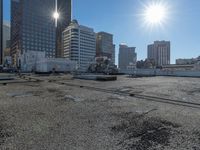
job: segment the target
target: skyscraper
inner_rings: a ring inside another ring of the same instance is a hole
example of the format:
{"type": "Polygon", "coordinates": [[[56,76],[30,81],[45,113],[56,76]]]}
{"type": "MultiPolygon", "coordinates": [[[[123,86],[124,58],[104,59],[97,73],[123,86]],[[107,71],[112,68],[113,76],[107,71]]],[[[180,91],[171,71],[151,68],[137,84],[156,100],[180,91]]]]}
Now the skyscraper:
{"type": "Polygon", "coordinates": [[[46,57],[55,57],[55,24],[52,15],[55,9],[55,1],[53,0],[11,0],[11,55],[13,59],[13,63],[16,65],[21,63],[17,60],[19,56],[19,55],[27,51],[42,51],[46,52],[46,57]]]}
{"type": "Polygon", "coordinates": [[[64,52],[64,57],[77,62],[79,70],[84,72],[87,71],[88,68],[91,62],[95,59],[96,51],[96,44],[95,33],[93,29],[85,26],[79,25],[77,21],[75,20],[73,20],[71,24],[64,30],[63,34],[64,52]]]}
{"type": "Polygon", "coordinates": [[[24,52],[31,51],[41,51],[46,53],[46,57],[55,57],[58,53],[57,57],[61,56],[59,52],[62,47],[62,32],[69,23],[71,19],[71,0],[58,0],[58,8],[59,18],[57,28],[55,25],[55,21],[53,17],[53,13],[55,12],[55,0],[11,0],[11,54],[14,65],[18,64],[20,67],[20,62],[18,62],[18,56],[24,52]],[[58,52],[55,51],[58,50],[58,52]]]}
{"type": "Polygon", "coordinates": [[[170,64],[170,42],[168,41],[155,41],[154,44],[148,45],[148,59],[154,59],[157,66],[161,66],[170,64]]]}
{"type": "Polygon", "coordinates": [[[3,0],[0,0],[0,64],[2,64],[3,60],[3,0]]]}
{"type": "Polygon", "coordinates": [[[57,0],[58,6],[58,10],[59,16],[56,32],[56,57],[63,57],[64,55],[64,51],[62,41],[62,33],[66,27],[70,24],[71,20],[71,0],[57,0]]]}
{"type": "Polygon", "coordinates": [[[113,43],[113,35],[105,32],[99,32],[98,34],[97,32],[96,38],[96,42],[97,46],[96,55],[98,57],[106,57],[110,59],[111,59],[112,62],[115,63],[115,45],[113,43]]]}
{"type": "Polygon", "coordinates": [[[124,70],[128,69],[129,66],[133,66],[134,65],[135,67],[137,59],[137,55],[135,51],[136,48],[134,47],[128,47],[127,45],[123,44],[122,43],[119,47],[119,69],[123,71],[124,70]]]}
{"type": "Polygon", "coordinates": [[[9,43],[10,39],[10,26],[9,22],[3,22],[3,51],[5,51],[5,49],[10,47],[9,45],[10,41],[9,43]]]}

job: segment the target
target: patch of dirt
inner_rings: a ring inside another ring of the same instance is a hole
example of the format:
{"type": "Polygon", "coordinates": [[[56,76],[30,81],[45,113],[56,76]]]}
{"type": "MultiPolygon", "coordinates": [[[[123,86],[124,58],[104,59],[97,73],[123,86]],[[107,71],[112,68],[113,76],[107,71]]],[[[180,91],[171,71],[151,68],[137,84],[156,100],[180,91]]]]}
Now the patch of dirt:
{"type": "Polygon", "coordinates": [[[41,96],[43,93],[43,91],[26,91],[20,92],[22,91],[17,91],[15,92],[7,93],[7,96],[14,97],[12,98],[21,97],[26,97],[37,96],[41,96]]]}
{"type": "Polygon", "coordinates": [[[5,119],[0,112],[0,146],[4,144],[5,140],[13,135],[11,131],[9,131],[9,129],[10,127],[6,124],[5,119]]]}
{"type": "Polygon", "coordinates": [[[186,91],[182,90],[185,92],[189,95],[193,95],[197,93],[200,93],[200,88],[195,88],[191,90],[184,90],[186,91]]]}
{"type": "Polygon", "coordinates": [[[121,115],[122,119],[123,119],[121,123],[112,127],[111,130],[113,133],[122,135],[120,140],[118,144],[124,149],[131,150],[147,150],[151,148],[155,149],[156,150],[156,147],[159,146],[158,150],[162,149],[170,144],[170,139],[172,135],[172,130],[177,130],[175,129],[180,128],[180,125],[158,118],[152,117],[146,117],[145,115],[141,114],[134,114],[126,113],[123,115],[121,115]],[[127,117],[126,119],[124,118],[127,117]]]}
{"type": "Polygon", "coordinates": [[[64,97],[65,95],[64,91],[61,90],[57,88],[47,88],[47,91],[52,94],[58,99],[60,99],[64,97]]]}

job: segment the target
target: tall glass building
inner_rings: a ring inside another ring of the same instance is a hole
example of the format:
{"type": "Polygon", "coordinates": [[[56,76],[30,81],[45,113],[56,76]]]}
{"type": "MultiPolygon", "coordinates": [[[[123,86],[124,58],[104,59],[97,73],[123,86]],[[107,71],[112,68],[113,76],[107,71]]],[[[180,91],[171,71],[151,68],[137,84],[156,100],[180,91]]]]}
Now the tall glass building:
{"type": "Polygon", "coordinates": [[[104,32],[100,32],[96,34],[96,42],[97,46],[96,51],[96,56],[99,57],[106,57],[110,59],[112,59],[110,60],[114,63],[112,64],[115,64],[115,45],[113,43],[113,35],[109,33],[104,32]]]}
{"type": "Polygon", "coordinates": [[[20,54],[23,54],[23,52],[32,51],[41,51],[46,53],[46,57],[56,57],[56,49],[57,41],[61,41],[58,39],[62,38],[62,35],[57,34],[62,28],[64,26],[62,22],[65,22],[66,18],[68,18],[71,20],[71,3],[69,7],[66,2],[67,2],[69,0],[58,0],[58,10],[60,13],[60,20],[56,29],[55,25],[55,21],[53,17],[53,14],[55,10],[55,0],[11,0],[11,54],[13,61],[14,65],[18,65],[18,58],[20,54]],[[67,10],[64,9],[68,7],[70,8],[70,15],[67,17],[67,10]],[[66,3],[63,3],[61,8],[61,1],[66,3]]]}
{"type": "Polygon", "coordinates": [[[71,0],[57,0],[58,8],[59,17],[56,31],[56,35],[57,39],[56,42],[56,57],[64,57],[64,50],[62,40],[62,33],[65,29],[70,24],[71,20],[71,4],[72,6],[71,0]]]}
{"type": "Polygon", "coordinates": [[[0,0],[0,64],[2,64],[3,58],[3,0],[0,0]]]}

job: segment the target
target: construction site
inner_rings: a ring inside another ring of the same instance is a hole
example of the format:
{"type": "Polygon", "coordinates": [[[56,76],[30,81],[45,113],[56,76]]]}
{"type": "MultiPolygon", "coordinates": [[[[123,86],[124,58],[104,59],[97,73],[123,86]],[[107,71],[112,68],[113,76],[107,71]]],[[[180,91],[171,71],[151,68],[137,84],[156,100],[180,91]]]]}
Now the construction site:
{"type": "Polygon", "coordinates": [[[95,78],[92,76],[85,78],[78,76],[75,77],[69,74],[38,75],[34,74],[20,74],[20,75],[4,73],[0,75],[0,149],[5,150],[89,150],[200,150],[200,78],[172,77],[147,77],[133,78],[125,75],[115,76],[99,76],[95,78]]]}

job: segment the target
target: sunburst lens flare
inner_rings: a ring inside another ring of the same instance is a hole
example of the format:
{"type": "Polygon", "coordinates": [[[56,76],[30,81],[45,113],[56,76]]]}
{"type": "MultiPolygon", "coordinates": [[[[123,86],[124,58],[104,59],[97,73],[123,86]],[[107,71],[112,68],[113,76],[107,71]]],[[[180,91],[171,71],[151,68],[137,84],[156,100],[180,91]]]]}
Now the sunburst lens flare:
{"type": "Polygon", "coordinates": [[[58,19],[59,17],[59,13],[57,12],[56,11],[53,15],[54,19],[58,19]]]}
{"type": "Polygon", "coordinates": [[[158,4],[153,4],[149,6],[148,6],[145,11],[145,21],[151,24],[156,24],[161,23],[165,20],[166,14],[166,7],[165,9],[164,5],[158,4]]]}
{"type": "Polygon", "coordinates": [[[147,28],[153,29],[155,27],[159,27],[163,28],[169,20],[169,18],[171,7],[169,3],[163,0],[152,0],[146,3],[142,3],[143,7],[140,11],[138,15],[140,20],[141,20],[144,27],[147,28]]]}

